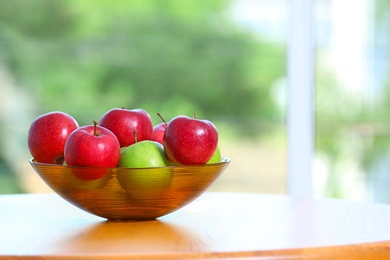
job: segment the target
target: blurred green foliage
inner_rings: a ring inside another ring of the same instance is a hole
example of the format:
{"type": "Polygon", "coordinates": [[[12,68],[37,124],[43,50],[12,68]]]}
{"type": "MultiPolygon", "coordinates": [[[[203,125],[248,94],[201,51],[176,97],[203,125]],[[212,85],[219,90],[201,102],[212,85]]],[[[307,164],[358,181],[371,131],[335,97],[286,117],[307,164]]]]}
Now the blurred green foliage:
{"type": "Polygon", "coordinates": [[[69,112],[84,124],[91,121],[111,107],[146,108],[154,118],[157,111],[169,119],[178,113],[191,115],[195,112],[203,117],[236,117],[247,118],[258,117],[265,121],[277,119],[277,110],[270,96],[270,89],[277,78],[283,76],[285,60],[284,46],[276,46],[257,38],[232,22],[225,13],[230,1],[210,0],[201,2],[148,0],[142,1],[64,1],[41,0],[27,1],[17,0],[1,2],[0,19],[6,30],[1,30],[0,35],[8,44],[4,59],[22,85],[28,86],[40,112],[54,109],[69,112]],[[23,10],[17,16],[11,15],[19,9],[23,10]]]}
{"type": "MultiPolygon", "coordinates": [[[[113,107],[144,108],[150,113],[155,123],[161,122],[155,113],[160,112],[167,120],[179,114],[191,115],[196,112],[199,117],[221,122],[236,134],[233,138],[242,138],[272,132],[275,124],[283,120],[280,108],[275,102],[275,83],[285,76],[286,48],[282,43],[271,42],[247,30],[233,21],[229,11],[232,0],[205,0],[199,1],[165,0],[1,0],[0,5],[0,73],[3,68],[10,72],[16,90],[26,92],[32,104],[31,120],[36,116],[54,110],[60,110],[72,114],[82,126],[99,119],[102,114],[113,107]]],[[[355,98],[337,80],[334,70],[318,62],[316,66],[316,152],[325,154],[330,166],[327,196],[341,197],[342,192],[337,169],[341,161],[352,158],[367,175],[375,171],[379,160],[387,160],[390,144],[390,128],[387,123],[390,112],[390,78],[384,79],[383,85],[378,86],[380,99],[372,100],[355,98]]],[[[390,41],[387,31],[390,25],[387,12],[390,8],[390,2],[386,0],[374,0],[374,41],[369,52],[381,59],[376,65],[386,71],[390,67],[385,59],[388,55],[387,47],[390,41]]],[[[4,154],[7,150],[0,134],[0,193],[21,192],[16,184],[11,161],[4,154]]],[[[0,114],[0,131],[4,131],[6,123],[0,114]]],[[[0,76],[0,97],[3,82],[0,76]]],[[[26,100],[19,99],[17,106],[26,100]]]]}
{"type": "Polygon", "coordinates": [[[231,128],[240,133],[242,137],[260,134],[272,130],[268,126],[280,121],[280,112],[272,96],[272,88],[276,80],[285,76],[285,45],[270,42],[248,31],[234,22],[229,14],[230,0],[183,1],[179,0],[114,0],[110,1],[96,0],[2,0],[0,4],[0,65],[6,67],[15,82],[15,87],[27,91],[33,105],[32,117],[54,110],[64,111],[74,116],[80,125],[90,124],[112,107],[143,108],[151,114],[154,123],[159,123],[158,112],[168,120],[179,114],[192,115],[197,112],[198,117],[227,122],[231,128]]]}
{"type": "Polygon", "coordinates": [[[390,127],[389,123],[390,107],[390,63],[388,59],[390,40],[388,32],[390,21],[388,14],[390,7],[390,0],[374,0],[369,2],[371,9],[367,14],[370,18],[367,30],[372,37],[365,39],[366,54],[364,62],[367,69],[367,82],[363,94],[357,94],[347,89],[336,77],[334,68],[328,68],[317,61],[316,90],[316,152],[325,157],[329,168],[329,177],[325,196],[343,198],[347,193],[354,193],[352,183],[348,185],[342,175],[351,172],[363,179],[364,185],[368,192],[367,197],[376,201],[390,203],[390,193],[387,188],[383,189],[379,187],[378,182],[387,187],[390,182],[389,174],[390,168],[390,127]]]}

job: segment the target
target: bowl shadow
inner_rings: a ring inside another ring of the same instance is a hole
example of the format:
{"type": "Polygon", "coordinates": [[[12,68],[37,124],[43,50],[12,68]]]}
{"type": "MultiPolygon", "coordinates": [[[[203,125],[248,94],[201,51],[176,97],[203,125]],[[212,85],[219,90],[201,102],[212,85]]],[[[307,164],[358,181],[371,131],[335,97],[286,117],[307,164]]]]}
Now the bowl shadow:
{"type": "Polygon", "coordinates": [[[62,240],[56,241],[55,248],[59,248],[65,252],[75,254],[107,254],[107,252],[115,252],[115,254],[145,254],[146,252],[149,254],[165,254],[181,252],[185,253],[206,250],[206,243],[201,241],[199,236],[190,232],[187,228],[158,220],[151,221],[125,222],[112,221],[108,221],[92,225],[73,233],[71,236],[63,237],[62,240]]]}

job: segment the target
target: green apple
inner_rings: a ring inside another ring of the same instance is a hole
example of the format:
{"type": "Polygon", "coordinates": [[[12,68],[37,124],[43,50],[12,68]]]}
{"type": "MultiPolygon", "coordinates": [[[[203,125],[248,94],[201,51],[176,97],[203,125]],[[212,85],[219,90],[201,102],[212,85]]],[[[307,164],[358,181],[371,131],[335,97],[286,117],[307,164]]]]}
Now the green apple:
{"type": "Polygon", "coordinates": [[[131,145],[121,149],[121,153],[119,162],[118,167],[134,168],[157,167],[163,167],[168,165],[168,162],[165,156],[164,152],[163,145],[157,142],[148,140],[145,140],[131,145]]]}
{"type": "Polygon", "coordinates": [[[160,193],[170,185],[172,178],[172,173],[170,168],[165,166],[169,165],[168,161],[164,153],[163,145],[157,142],[148,140],[144,140],[133,144],[121,150],[121,154],[116,173],[116,176],[122,188],[127,191],[130,196],[142,196],[145,198],[154,198],[160,196],[160,193]]]}
{"type": "Polygon", "coordinates": [[[221,162],[222,158],[220,149],[218,146],[212,157],[207,163],[208,164],[216,163],[221,162]]]}

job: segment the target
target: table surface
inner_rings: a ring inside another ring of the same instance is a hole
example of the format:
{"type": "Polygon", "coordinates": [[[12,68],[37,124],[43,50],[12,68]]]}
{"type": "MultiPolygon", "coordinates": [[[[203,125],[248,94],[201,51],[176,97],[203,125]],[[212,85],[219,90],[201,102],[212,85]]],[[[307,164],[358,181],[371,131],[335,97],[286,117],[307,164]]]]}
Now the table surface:
{"type": "Polygon", "coordinates": [[[216,259],[221,258],[278,259],[310,257],[324,259],[346,258],[361,259],[381,259],[390,258],[390,205],[325,199],[296,199],[286,196],[243,193],[217,193],[208,192],[182,209],[153,221],[131,222],[110,222],[80,210],[54,194],[0,195],[0,259],[22,259],[26,256],[39,259],[175,259],[216,259]]]}

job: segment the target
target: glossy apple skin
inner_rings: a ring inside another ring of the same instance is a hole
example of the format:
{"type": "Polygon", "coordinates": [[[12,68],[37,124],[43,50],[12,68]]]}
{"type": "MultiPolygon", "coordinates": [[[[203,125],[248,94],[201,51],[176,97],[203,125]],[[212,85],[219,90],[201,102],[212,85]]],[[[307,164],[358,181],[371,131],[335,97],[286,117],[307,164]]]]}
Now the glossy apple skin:
{"type": "Polygon", "coordinates": [[[64,159],[64,147],[67,139],[74,130],[78,128],[78,124],[72,116],[63,112],[53,111],[40,116],[35,119],[30,126],[28,133],[28,144],[29,150],[35,161],[43,163],[56,164],[62,164],[64,159]]]}
{"type": "Polygon", "coordinates": [[[221,162],[222,158],[221,152],[219,147],[218,146],[215,152],[211,158],[207,163],[208,164],[218,163],[221,162]]]}
{"type": "Polygon", "coordinates": [[[96,136],[95,133],[95,129],[93,125],[88,125],[86,126],[80,127],[73,132],[68,138],[66,142],[64,152],[66,164],[69,166],[78,166],[101,167],[107,167],[109,168],[116,167],[120,157],[120,146],[117,137],[109,130],[100,126],[96,126],[96,136]]]}
{"type": "Polygon", "coordinates": [[[161,123],[159,124],[154,126],[153,129],[151,137],[151,140],[157,142],[161,144],[163,144],[164,137],[166,126],[167,128],[167,123],[161,123]]]}
{"type": "MultiPolygon", "coordinates": [[[[149,140],[145,140],[123,148],[122,148],[120,160],[117,167],[133,168],[133,174],[125,174],[121,171],[117,172],[116,176],[122,188],[126,190],[130,194],[137,194],[137,189],[148,190],[152,191],[148,195],[159,196],[159,190],[166,188],[170,185],[172,178],[172,172],[167,168],[157,170],[157,167],[162,167],[169,166],[169,163],[164,153],[163,145],[157,142],[149,140]],[[150,171],[142,171],[141,168],[150,168],[150,171]]],[[[143,196],[146,194],[143,191],[143,196]]]]}
{"type": "Polygon", "coordinates": [[[173,162],[185,165],[204,164],[208,162],[214,154],[218,145],[218,133],[214,124],[207,120],[201,120],[184,116],[177,116],[169,122],[164,134],[164,147],[165,153],[168,159],[173,162]]]}
{"type": "Polygon", "coordinates": [[[126,147],[121,150],[121,156],[117,167],[137,168],[154,167],[163,167],[168,165],[167,160],[164,153],[163,145],[157,142],[149,140],[143,140],[145,141],[138,142],[130,146],[126,147]]]}
{"type": "Polygon", "coordinates": [[[130,110],[123,108],[115,108],[106,112],[99,121],[99,125],[104,127],[112,131],[117,137],[119,141],[121,147],[125,147],[135,143],[134,136],[134,131],[136,131],[136,136],[138,142],[145,140],[150,140],[152,134],[153,128],[152,120],[150,116],[145,110],[141,109],[136,109],[130,110]]]}

